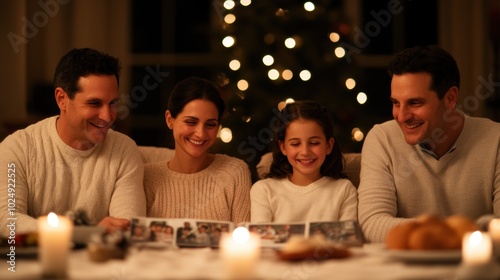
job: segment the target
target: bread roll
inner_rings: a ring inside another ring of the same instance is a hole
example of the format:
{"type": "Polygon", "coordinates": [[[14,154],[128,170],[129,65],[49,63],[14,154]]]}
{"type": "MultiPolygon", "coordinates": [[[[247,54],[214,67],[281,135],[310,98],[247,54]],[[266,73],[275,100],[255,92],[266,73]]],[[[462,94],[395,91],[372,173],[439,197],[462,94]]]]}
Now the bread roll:
{"type": "Polygon", "coordinates": [[[460,249],[462,244],[462,239],[465,233],[478,230],[478,227],[467,217],[459,215],[455,215],[442,219],[434,215],[422,215],[413,220],[399,225],[391,229],[386,236],[386,245],[388,249],[413,250],[447,250],[460,249]]]}
{"type": "Polygon", "coordinates": [[[388,233],[386,237],[386,244],[387,248],[392,249],[404,250],[409,249],[408,242],[408,237],[413,230],[420,226],[420,223],[417,221],[410,221],[401,224],[391,229],[388,233]]]}

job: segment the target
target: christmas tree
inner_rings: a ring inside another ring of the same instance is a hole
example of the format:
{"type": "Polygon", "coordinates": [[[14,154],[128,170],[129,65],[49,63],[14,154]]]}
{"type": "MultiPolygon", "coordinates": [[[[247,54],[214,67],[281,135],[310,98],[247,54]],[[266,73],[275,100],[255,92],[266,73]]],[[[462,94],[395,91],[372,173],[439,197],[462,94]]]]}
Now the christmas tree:
{"type": "Polygon", "coordinates": [[[350,41],[351,29],[342,11],[342,1],[318,1],[314,2],[290,1],[263,1],[221,2],[220,14],[222,25],[220,37],[224,47],[220,50],[227,59],[227,70],[220,76],[224,97],[228,105],[229,116],[224,119],[223,126],[230,129],[232,136],[231,142],[220,147],[228,153],[233,154],[249,162],[257,163],[263,153],[267,152],[272,135],[272,120],[287,99],[300,100],[314,100],[323,104],[330,110],[336,124],[336,139],[344,152],[360,152],[363,138],[371,127],[370,117],[363,112],[367,96],[363,89],[364,73],[354,60],[345,58],[346,50],[341,46],[350,41]]]}

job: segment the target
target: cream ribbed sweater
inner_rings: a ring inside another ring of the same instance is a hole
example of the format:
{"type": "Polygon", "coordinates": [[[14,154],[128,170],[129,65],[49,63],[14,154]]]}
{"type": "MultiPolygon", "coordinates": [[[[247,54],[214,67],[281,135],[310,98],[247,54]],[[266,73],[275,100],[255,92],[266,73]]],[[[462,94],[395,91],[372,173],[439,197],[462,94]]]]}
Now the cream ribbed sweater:
{"type": "Polygon", "coordinates": [[[367,135],[362,152],[361,181],[358,191],[359,206],[358,211],[360,223],[367,239],[372,242],[383,242],[389,229],[409,218],[413,218],[421,214],[436,214],[444,217],[453,214],[463,214],[475,220],[484,215],[493,214],[500,218],[500,124],[487,119],[465,116],[464,128],[456,142],[456,149],[437,159],[421,150],[418,145],[412,146],[407,144],[400,128],[394,120],[375,126],[367,135]]]}
{"type": "Polygon", "coordinates": [[[139,151],[133,140],[123,134],[110,130],[107,135],[105,142],[85,151],[76,150],[65,144],[60,138],[56,130],[56,117],[51,117],[16,132],[6,138],[0,145],[0,233],[7,236],[8,217],[16,217],[16,232],[36,231],[36,217],[52,212],[63,214],[69,210],[82,210],[86,211],[92,223],[96,224],[106,216],[125,218],[145,215],[145,197],[143,189],[143,166],[139,151]],[[7,209],[8,176],[15,177],[15,216],[10,216],[7,209]],[[9,163],[15,164],[15,171],[7,169],[9,163]]]}
{"type": "Polygon", "coordinates": [[[184,174],[175,172],[169,169],[168,162],[158,162],[146,164],[144,184],[147,203],[147,216],[165,218],[188,218],[230,221],[236,223],[250,221],[250,196],[251,178],[249,169],[246,163],[239,159],[220,154],[216,154],[213,162],[208,167],[201,171],[193,174],[184,174]]]}
{"type": "Polygon", "coordinates": [[[329,221],[348,220],[357,220],[357,193],[355,188],[349,180],[345,179],[334,179],[325,176],[307,186],[299,186],[290,182],[288,178],[280,179],[270,178],[257,181],[252,187],[251,194],[251,218],[252,222],[276,222],[280,223],[299,222],[329,221]]]}

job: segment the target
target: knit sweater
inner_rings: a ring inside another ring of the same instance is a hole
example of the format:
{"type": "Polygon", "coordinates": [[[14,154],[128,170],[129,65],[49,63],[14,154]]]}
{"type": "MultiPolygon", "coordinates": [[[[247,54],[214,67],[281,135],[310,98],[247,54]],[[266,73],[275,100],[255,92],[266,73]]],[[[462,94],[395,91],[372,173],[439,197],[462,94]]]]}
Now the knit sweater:
{"type": "Polygon", "coordinates": [[[270,178],[257,181],[252,187],[251,192],[251,220],[256,223],[265,222],[277,222],[281,223],[298,222],[325,221],[350,220],[357,220],[357,193],[355,188],[349,180],[345,179],[335,179],[325,176],[306,186],[299,186],[294,184],[287,178],[282,179],[270,178]]]}
{"type": "Polygon", "coordinates": [[[454,214],[461,214],[475,220],[484,215],[493,214],[500,217],[500,124],[487,119],[470,117],[465,115],[464,128],[455,143],[455,147],[439,159],[423,151],[419,145],[408,145],[401,130],[395,120],[374,126],[367,136],[362,151],[361,182],[358,189],[359,197],[359,219],[366,238],[372,242],[384,242],[387,232],[393,227],[410,218],[423,214],[433,214],[444,217],[454,214]]]}
{"type": "Polygon", "coordinates": [[[250,221],[250,197],[251,177],[248,165],[239,159],[217,153],[212,163],[206,168],[196,173],[186,174],[175,172],[170,169],[167,161],[150,163],[145,165],[145,177],[144,184],[146,195],[148,217],[171,218],[186,218],[228,221],[237,223],[250,221]]]}
{"type": "Polygon", "coordinates": [[[82,210],[86,212],[91,223],[96,224],[106,216],[128,218],[145,215],[145,197],[143,187],[143,166],[138,148],[132,139],[116,131],[109,130],[105,141],[87,150],[76,150],[64,143],[59,136],[56,127],[57,116],[48,118],[10,135],[0,143],[0,194],[0,231],[3,236],[10,234],[6,225],[14,221],[16,232],[36,231],[37,227],[36,218],[49,213],[64,214],[70,210],[82,210]],[[13,190],[15,200],[7,200],[7,194],[13,190]],[[12,212],[7,209],[16,204],[12,212]],[[8,218],[17,218],[17,220],[8,220],[8,218]]]}

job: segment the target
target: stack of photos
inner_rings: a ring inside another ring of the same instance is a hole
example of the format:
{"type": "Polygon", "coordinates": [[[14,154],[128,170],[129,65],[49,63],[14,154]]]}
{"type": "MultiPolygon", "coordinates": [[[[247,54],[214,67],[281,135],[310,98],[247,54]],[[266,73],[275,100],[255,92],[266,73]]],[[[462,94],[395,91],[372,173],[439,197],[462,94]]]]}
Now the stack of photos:
{"type": "Polygon", "coordinates": [[[233,223],[220,221],[192,219],[168,219],[139,217],[131,219],[131,228],[130,239],[132,243],[147,245],[154,247],[177,247],[181,248],[192,247],[210,247],[217,248],[222,235],[226,233],[230,233],[238,226],[246,227],[249,231],[261,237],[261,247],[267,247],[278,248],[283,246],[292,236],[310,237],[320,235],[330,242],[342,244],[348,246],[363,246],[364,240],[359,225],[357,221],[328,221],[301,223],[245,223],[237,225],[233,223]]]}

